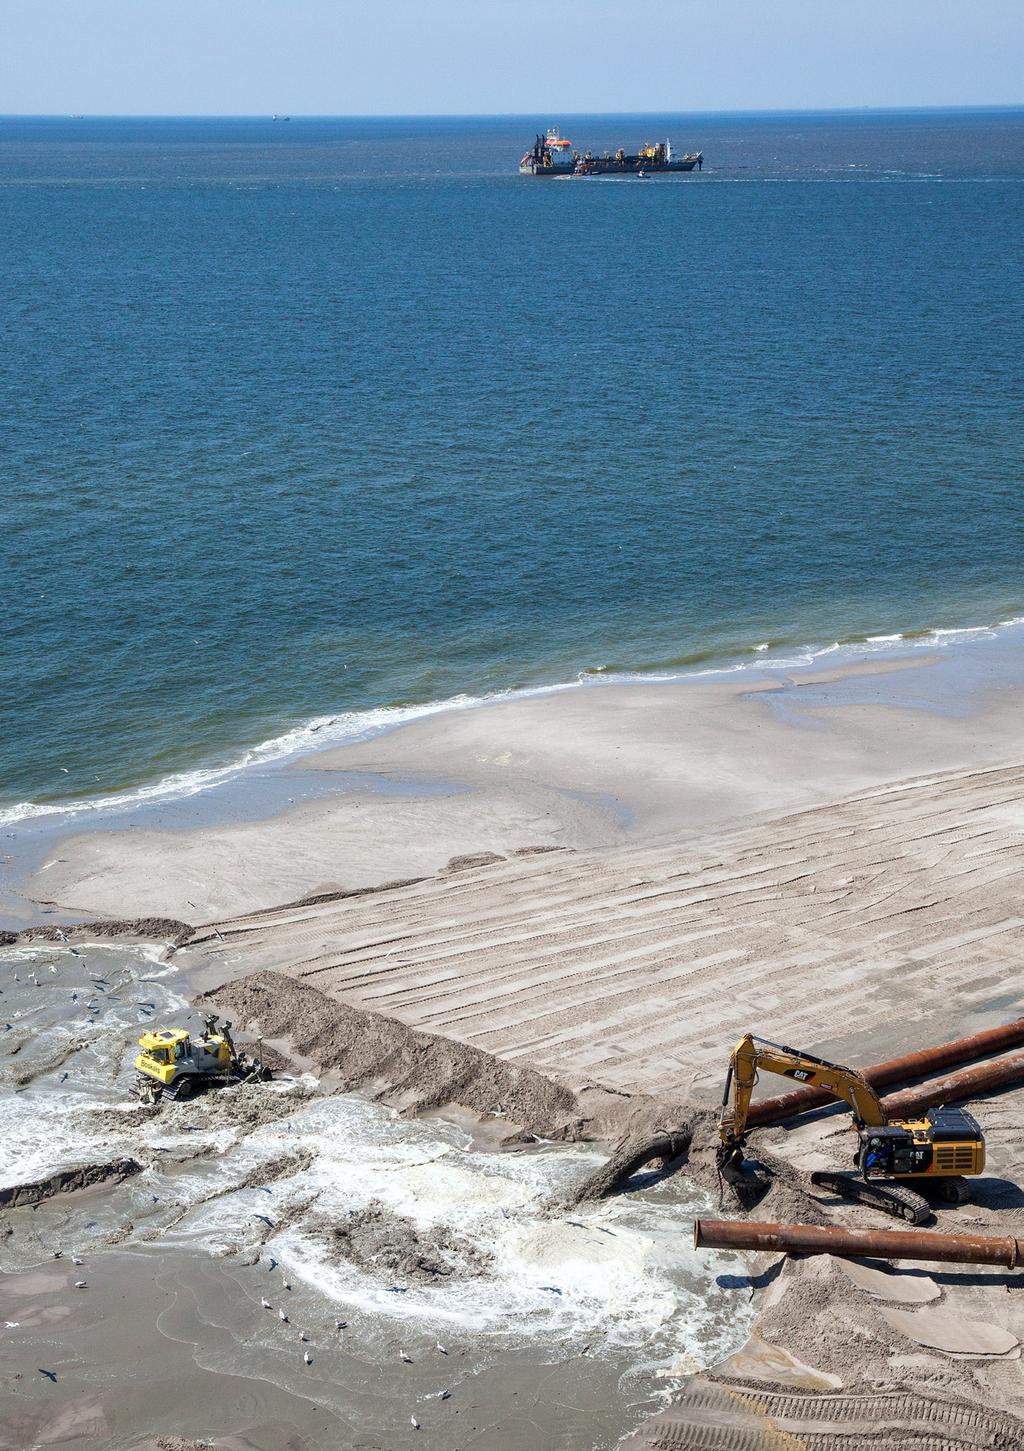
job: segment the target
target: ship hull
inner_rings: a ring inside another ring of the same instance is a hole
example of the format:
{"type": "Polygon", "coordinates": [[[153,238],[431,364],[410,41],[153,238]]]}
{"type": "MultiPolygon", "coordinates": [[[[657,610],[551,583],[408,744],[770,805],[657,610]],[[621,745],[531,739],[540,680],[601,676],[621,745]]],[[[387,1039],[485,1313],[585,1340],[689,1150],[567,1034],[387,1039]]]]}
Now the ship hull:
{"type": "Polygon", "coordinates": [[[659,163],[637,160],[628,160],[620,163],[612,159],[594,159],[581,166],[577,174],[596,176],[625,176],[673,174],[692,172],[698,165],[697,159],[690,159],[659,163]]]}
{"type": "Polygon", "coordinates": [[[565,166],[557,166],[553,165],[548,167],[532,162],[520,164],[520,175],[548,178],[553,177],[568,177],[575,174],[575,163],[565,166]]]}

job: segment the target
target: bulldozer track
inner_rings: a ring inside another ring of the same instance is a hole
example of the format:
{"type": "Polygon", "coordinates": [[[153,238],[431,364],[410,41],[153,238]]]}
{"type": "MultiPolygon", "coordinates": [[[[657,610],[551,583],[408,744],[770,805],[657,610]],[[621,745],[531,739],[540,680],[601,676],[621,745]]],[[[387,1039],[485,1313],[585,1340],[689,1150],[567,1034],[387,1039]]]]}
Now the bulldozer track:
{"type": "Polygon", "coordinates": [[[1024,1442],[1024,1424],[1011,1417],[939,1397],[903,1391],[867,1395],[772,1392],[695,1377],[670,1409],[654,1417],[624,1444],[623,1451],[964,1451],[968,1447],[983,1451],[1016,1451],[1024,1442]]]}

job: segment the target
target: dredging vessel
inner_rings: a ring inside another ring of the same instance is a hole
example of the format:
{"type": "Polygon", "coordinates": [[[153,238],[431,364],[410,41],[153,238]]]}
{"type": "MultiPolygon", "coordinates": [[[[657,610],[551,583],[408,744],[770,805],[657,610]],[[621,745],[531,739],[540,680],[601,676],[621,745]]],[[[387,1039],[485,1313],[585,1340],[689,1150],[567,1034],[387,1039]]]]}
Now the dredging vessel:
{"type": "Polygon", "coordinates": [[[571,142],[561,136],[558,127],[550,127],[545,134],[537,134],[532,149],[524,154],[519,165],[520,175],[553,177],[562,176],[645,176],[669,173],[684,173],[702,169],[703,156],[701,151],[674,157],[670,141],[645,142],[636,153],[626,153],[623,148],[596,156],[589,150],[582,154],[573,150],[571,142]]]}

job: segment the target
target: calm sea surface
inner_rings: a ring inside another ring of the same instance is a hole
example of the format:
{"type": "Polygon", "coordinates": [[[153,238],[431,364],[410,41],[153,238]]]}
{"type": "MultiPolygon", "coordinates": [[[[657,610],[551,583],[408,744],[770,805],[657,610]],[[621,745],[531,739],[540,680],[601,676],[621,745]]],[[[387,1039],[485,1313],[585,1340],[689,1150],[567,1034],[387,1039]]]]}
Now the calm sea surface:
{"type": "Polygon", "coordinates": [[[194,121],[0,120],[0,478],[0,808],[131,788],[227,761],[280,736],[301,744],[309,721],[342,716],[311,741],[355,729],[365,710],[574,679],[581,671],[684,670],[873,635],[994,623],[1024,613],[1020,239],[1024,232],[1024,111],[749,117],[572,118],[562,128],[582,150],[670,136],[677,150],[704,148],[705,172],[685,179],[530,181],[515,174],[519,156],[548,117],[443,121],[194,121]]]}

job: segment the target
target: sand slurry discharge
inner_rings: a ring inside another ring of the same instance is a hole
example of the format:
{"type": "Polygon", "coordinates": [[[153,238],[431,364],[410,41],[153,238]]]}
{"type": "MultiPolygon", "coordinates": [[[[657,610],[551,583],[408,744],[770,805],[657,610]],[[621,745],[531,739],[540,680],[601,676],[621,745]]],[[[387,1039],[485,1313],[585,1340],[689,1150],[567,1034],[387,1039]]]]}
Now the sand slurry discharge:
{"type": "MultiPolygon", "coordinates": [[[[847,1062],[867,1063],[994,1025],[1024,1010],[1015,962],[1024,932],[1018,893],[1024,769],[1007,767],[932,775],[699,840],[491,862],[388,891],[237,917],[196,933],[185,955],[218,1002],[269,1036],[289,1034],[298,1049],[358,1086],[413,1112],[452,1101],[539,1135],[608,1135],[638,1123],[694,1130],[688,1173],[712,1185],[713,1112],[731,1044],[747,1029],[847,1062]],[[311,1018],[296,1007],[310,988],[320,1000],[311,1018]],[[392,1036],[388,1022],[415,1030],[392,1036]],[[375,1026],[363,1051],[368,1012],[375,1026]]],[[[722,1446],[737,1451],[990,1447],[1023,1445],[1020,1346],[1024,1340],[1023,1275],[927,1265],[871,1281],[830,1260],[754,1258],[744,1284],[760,1305],[758,1332],[743,1353],[689,1384],[678,1408],[642,1431],[638,1446],[722,1446]],[[951,1331],[957,1322],[978,1326],[973,1353],[951,1331]]],[[[759,1218],[893,1226],[873,1210],[840,1205],[806,1185],[810,1169],[851,1162],[849,1117],[822,1112],[797,1126],[757,1131],[756,1143],[778,1168],[776,1186],[754,1213],[759,1218]]],[[[972,1106],[987,1133],[989,1162],[969,1204],[937,1210],[939,1229],[1024,1235],[1023,1153],[1024,1091],[1012,1090],[972,1106]]]]}

